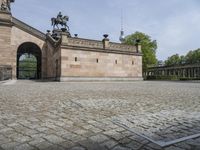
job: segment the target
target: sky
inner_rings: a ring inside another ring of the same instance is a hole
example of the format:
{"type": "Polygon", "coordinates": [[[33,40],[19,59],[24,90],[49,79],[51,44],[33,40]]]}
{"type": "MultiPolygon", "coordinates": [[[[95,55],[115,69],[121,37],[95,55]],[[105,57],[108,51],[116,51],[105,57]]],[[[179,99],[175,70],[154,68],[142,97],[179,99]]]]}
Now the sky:
{"type": "Polygon", "coordinates": [[[137,31],[145,33],[150,36],[152,40],[157,40],[158,45],[157,54],[158,60],[166,60],[170,55],[176,54],[185,55],[190,50],[194,50],[200,47],[200,0],[15,0],[15,2],[12,6],[12,14],[13,16],[45,33],[46,33],[46,30],[52,30],[51,21],[50,21],[52,17],[56,17],[60,10],[65,15],[69,15],[69,20],[68,24],[72,35],[77,34],[81,38],[93,39],[98,40],[102,40],[104,33],[109,34],[110,41],[115,42],[119,42],[119,38],[121,27],[121,12],[123,12],[123,23],[125,35],[131,34],[137,31]]]}

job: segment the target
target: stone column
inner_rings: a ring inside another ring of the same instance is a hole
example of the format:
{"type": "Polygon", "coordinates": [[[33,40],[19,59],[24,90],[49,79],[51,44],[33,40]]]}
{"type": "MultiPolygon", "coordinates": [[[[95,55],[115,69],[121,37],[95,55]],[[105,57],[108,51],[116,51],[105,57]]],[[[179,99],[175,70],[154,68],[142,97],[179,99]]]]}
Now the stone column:
{"type": "Polygon", "coordinates": [[[200,68],[198,68],[197,76],[199,79],[200,75],[200,68]]]}
{"type": "Polygon", "coordinates": [[[200,66],[198,69],[198,77],[200,77],[200,66]]]}
{"type": "Polygon", "coordinates": [[[186,77],[188,78],[189,77],[188,68],[186,68],[185,71],[186,77]]]}
{"type": "Polygon", "coordinates": [[[12,71],[13,73],[12,78],[15,79],[16,79],[16,74],[15,72],[16,68],[15,63],[16,65],[16,54],[13,53],[11,43],[11,36],[12,24],[11,19],[12,17],[10,12],[4,11],[0,11],[0,65],[8,65],[12,66],[12,71]]]}
{"type": "Polygon", "coordinates": [[[196,78],[196,68],[193,68],[193,77],[196,78]]]}
{"type": "Polygon", "coordinates": [[[191,78],[191,70],[192,69],[188,68],[188,77],[191,78]]]}
{"type": "Polygon", "coordinates": [[[193,79],[194,77],[194,68],[191,68],[192,72],[191,76],[192,76],[193,79]]]}
{"type": "Polygon", "coordinates": [[[104,35],[104,39],[102,40],[103,44],[103,49],[105,49],[109,48],[109,43],[108,34],[104,34],[103,37],[104,35]]]}
{"type": "Polygon", "coordinates": [[[182,76],[184,79],[185,75],[185,70],[186,69],[182,68],[182,76]]]}

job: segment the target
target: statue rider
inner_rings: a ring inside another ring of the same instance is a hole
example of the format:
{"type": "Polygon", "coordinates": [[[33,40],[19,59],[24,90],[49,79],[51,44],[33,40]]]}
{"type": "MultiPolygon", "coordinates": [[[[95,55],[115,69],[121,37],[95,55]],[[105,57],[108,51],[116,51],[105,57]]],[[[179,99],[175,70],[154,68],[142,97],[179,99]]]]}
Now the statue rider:
{"type": "Polygon", "coordinates": [[[59,12],[59,14],[57,15],[57,19],[60,23],[61,22],[63,21],[62,17],[63,19],[63,16],[61,12],[59,12]]]}

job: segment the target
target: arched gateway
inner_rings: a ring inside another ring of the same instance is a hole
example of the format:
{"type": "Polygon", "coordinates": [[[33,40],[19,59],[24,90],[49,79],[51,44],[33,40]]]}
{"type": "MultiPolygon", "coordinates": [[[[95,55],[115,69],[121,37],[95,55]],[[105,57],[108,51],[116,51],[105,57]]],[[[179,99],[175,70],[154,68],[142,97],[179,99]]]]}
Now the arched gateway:
{"type": "Polygon", "coordinates": [[[16,67],[17,73],[17,79],[40,79],[41,77],[41,61],[42,55],[41,50],[36,44],[29,42],[27,42],[20,45],[17,51],[17,69],[16,67]]]}

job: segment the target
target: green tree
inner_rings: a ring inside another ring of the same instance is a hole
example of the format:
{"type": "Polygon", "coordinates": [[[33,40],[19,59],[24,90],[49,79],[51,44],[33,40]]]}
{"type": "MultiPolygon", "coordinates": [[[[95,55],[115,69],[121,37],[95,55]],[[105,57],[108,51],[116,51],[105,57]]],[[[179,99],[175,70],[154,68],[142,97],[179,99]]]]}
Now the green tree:
{"type": "Polygon", "coordinates": [[[186,55],[187,56],[180,56],[177,54],[173,55],[169,57],[168,58],[165,62],[166,67],[167,66],[176,65],[191,64],[200,63],[200,49],[196,49],[198,50],[189,51],[186,55]]]}
{"type": "Polygon", "coordinates": [[[134,34],[129,35],[125,38],[125,42],[124,43],[126,44],[135,45],[138,39],[140,40],[140,43],[142,47],[143,59],[143,72],[145,72],[147,68],[155,65],[156,63],[157,65],[156,52],[157,47],[157,43],[154,39],[153,41],[150,36],[144,33],[140,32],[136,31],[138,32],[132,33],[134,34]]]}
{"type": "Polygon", "coordinates": [[[168,58],[165,62],[165,65],[168,66],[177,65],[181,64],[184,58],[184,56],[181,56],[180,58],[179,54],[174,54],[176,55],[173,55],[169,57],[168,58]]]}
{"type": "Polygon", "coordinates": [[[184,55],[180,56],[180,62],[181,66],[183,64],[185,64],[186,59],[184,55]]]}
{"type": "Polygon", "coordinates": [[[186,58],[186,63],[189,64],[191,64],[200,63],[200,49],[196,49],[198,50],[190,51],[189,51],[185,57],[186,57],[185,60],[186,58]]]}

